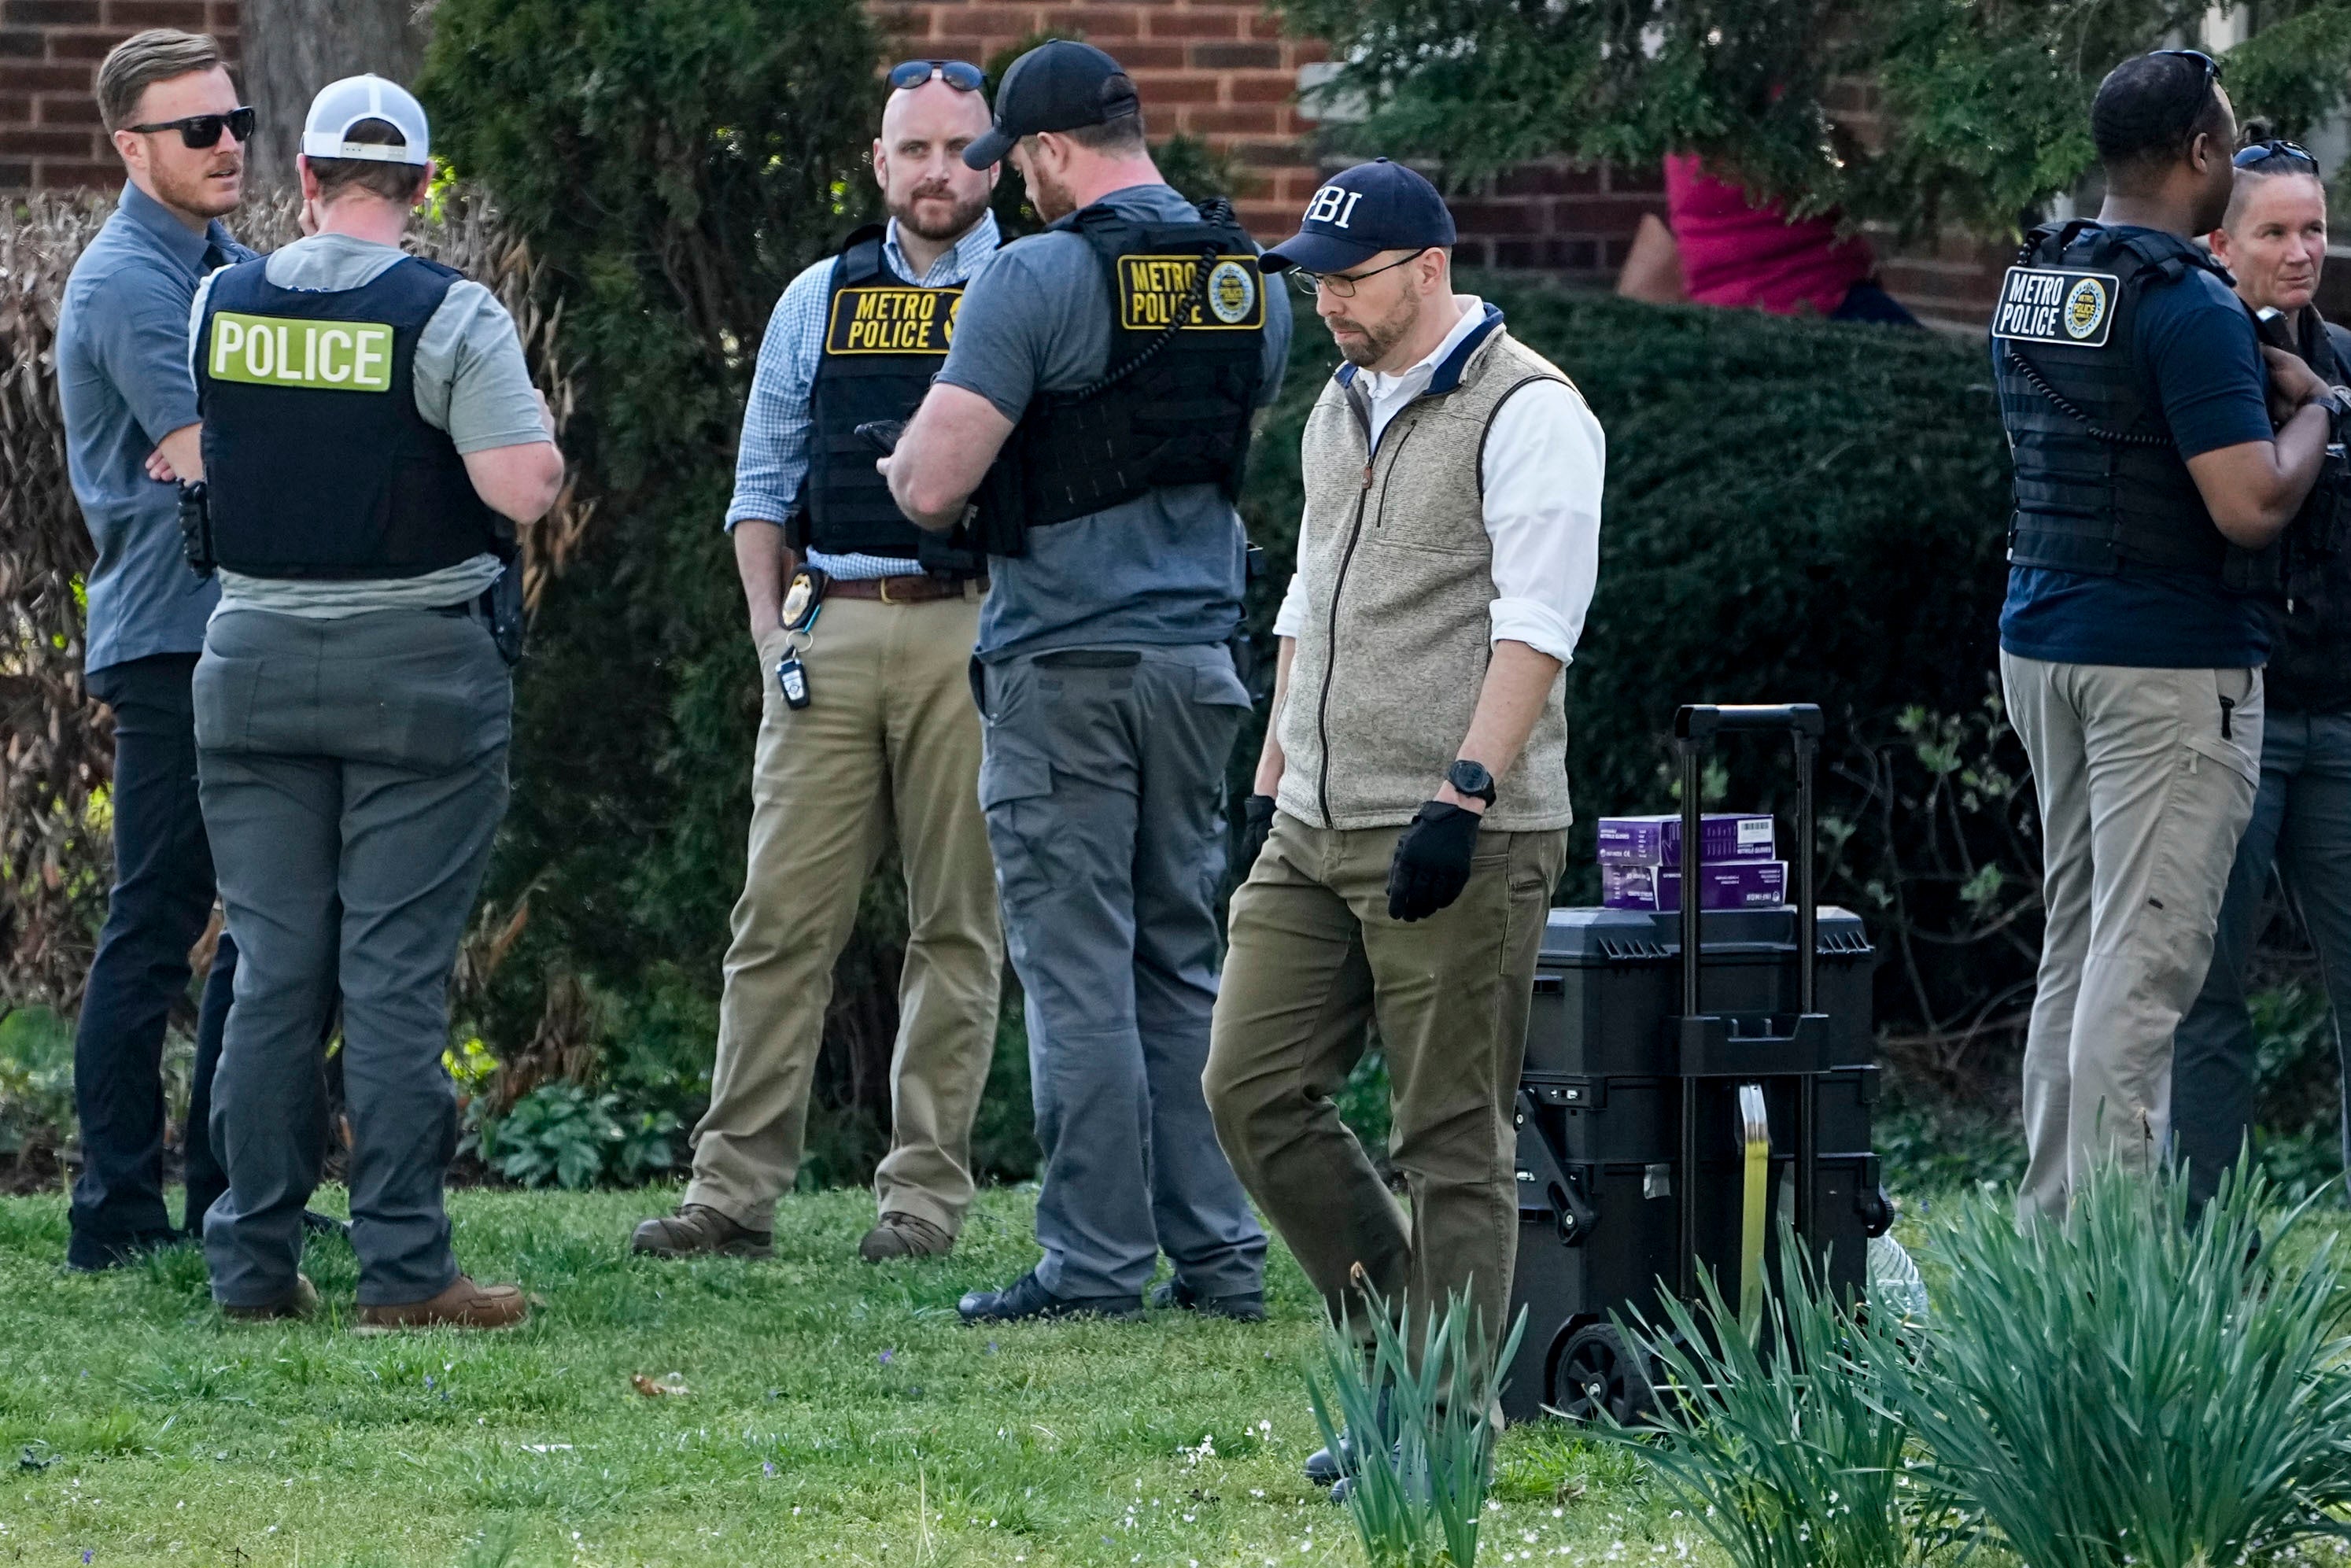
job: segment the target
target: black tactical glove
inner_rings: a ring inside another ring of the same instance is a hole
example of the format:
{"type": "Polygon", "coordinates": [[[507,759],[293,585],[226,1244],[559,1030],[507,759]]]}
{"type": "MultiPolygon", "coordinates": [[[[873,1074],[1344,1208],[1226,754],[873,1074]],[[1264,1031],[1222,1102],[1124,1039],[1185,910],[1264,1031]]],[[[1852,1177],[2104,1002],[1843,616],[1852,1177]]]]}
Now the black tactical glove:
{"type": "Polygon", "coordinates": [[[1276,806],[1274,797],[1251,793],[1243,801],[1243,824],[1241,848],[1235,870],[1236,879],[1245,879],[1264,848],[1272,827],[1276,806]]]}
{"type": "Polygon", "coordinates": [[[1454,904],[1468,883],[1481,816],[1464,808],[1436,800],[1426,801],[1399,840],[1388,875],[1388,913],[1392,918],[1411,922],[1426,918],[1454,904]]]}

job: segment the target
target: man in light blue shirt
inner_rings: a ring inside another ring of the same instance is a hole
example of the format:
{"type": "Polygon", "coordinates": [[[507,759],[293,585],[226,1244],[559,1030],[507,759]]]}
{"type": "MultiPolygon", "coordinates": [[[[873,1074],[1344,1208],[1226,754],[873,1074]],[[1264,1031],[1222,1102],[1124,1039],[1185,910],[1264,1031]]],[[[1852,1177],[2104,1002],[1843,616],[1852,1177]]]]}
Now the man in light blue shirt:
{"type": "MultiPolygon", "coordinates": [[[[207,925],[215,896],[213,862],[199,808],[190,683],[218,589],[192,571],[182,555],[175,487],[150,476],[150,455],[195,472],[198,398],[187,364],[188,308],[206,272],[250,256],[220,221],[240,201],[245,137],[253,125],[211,37],[154,28],[131,37],[108,55],[97,76],[99,108],[129,175],[117,209],[75,265],[59,314],[57,359],[71,484],[97,551],[87,582],[86,677],[91,694],[114,710],[115,759],[111,795],[116,881],[77,1027],[75,1091],[84,1162],[73,1190],[68,1261],[74,1269],[107,1269],[174,1235],[162,1193],[165,1113],[159,1063],[169,1010],[189,984],[188,953],[207,925]]],[[[232,991],[237,952],[224,933],[204,989],[185,1138],[186,1228],[193,1230],[225,1183],[205,1133],[212,1083],[232,991]]]]}
{"type": "Polygon", "coordinates": [[[907,419],[947,351],[966,284],[995,254],[999,235],[987,204],[996,170],[967,168],[961,153],[989,124],[979,70],[962,61],[914,60],[898,67],[872,157],[891,220],[859,232],[786,288],[762,344],[742,434],[735,496],[728,514],[764,696],[745,889],[733,915],[709,1110],[694,1132],[694,1176],[676,1214],[643,1221],[632,1246],[653,1256],[770,1255],[774,1204],[794,1186],[834,965],[852,928],[863,885],[893,841],[902,852],[909,923],[892,1086],[892,1147],[875,1173],[878,1220],[859,1249],[869,1261],[949,1251],[974,1196],[969,1135],[993,1051],[1003,953],[987,839],[976,792],[981,737],[967,674],[987,580],[967,543],[925,535],[892,502],[861,425],[907,419]]]}

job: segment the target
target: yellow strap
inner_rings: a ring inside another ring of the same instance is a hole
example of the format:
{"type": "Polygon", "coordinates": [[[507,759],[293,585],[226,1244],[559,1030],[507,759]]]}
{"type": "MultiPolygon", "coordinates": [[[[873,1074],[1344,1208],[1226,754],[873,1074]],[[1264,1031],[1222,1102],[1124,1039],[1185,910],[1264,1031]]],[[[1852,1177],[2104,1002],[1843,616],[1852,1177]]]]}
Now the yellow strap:
{"type": "Polygon", "coordinates": [[[1740,1311],[1741,1325],[1751,1341],[1760,1322],[1762,1301],[1765,1229],[1770,1168],[1770,1134],[1763,1087],[1758,1082],[1739,1085],[1743,1175],[1740,1311]]]}

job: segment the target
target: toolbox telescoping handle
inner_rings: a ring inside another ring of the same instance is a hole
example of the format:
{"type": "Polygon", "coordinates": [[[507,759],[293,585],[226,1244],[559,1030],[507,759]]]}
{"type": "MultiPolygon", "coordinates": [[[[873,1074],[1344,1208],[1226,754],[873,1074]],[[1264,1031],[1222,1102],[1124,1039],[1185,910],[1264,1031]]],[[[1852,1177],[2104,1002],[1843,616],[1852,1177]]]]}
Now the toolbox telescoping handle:
{"type": "Polygon", "coordinates": [[[1677,710],[1674,727],[1682,775],[1680,865],[1681,886],[1682,1014],[1687,1018],[1700,1017],[1702,761],[1708,744],[1719,733],[1787,732],[1792,737],[1799,785],[1796,859],[1799,862],[1797,920],[1801,1012],[1810,1014],[1816,1010],[1817,908],[1813,857],[1814,817],[1814,761],[1825,722],[1817,704],[1786,705],[1684,705],[1677,710]]]}

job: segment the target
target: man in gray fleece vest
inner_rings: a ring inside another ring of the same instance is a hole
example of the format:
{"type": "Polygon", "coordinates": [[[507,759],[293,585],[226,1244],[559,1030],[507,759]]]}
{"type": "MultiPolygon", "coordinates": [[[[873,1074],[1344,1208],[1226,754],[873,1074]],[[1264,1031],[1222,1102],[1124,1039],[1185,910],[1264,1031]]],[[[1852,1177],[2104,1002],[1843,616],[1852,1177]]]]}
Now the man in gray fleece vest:
{"type": "Polygon", "coordinates": [[[1302,438],[1305,499],[1295,573],[1275,628],[1282,640],[1273,713],[1249,809],[1253,866],[1229,905],[1229,946],[1205,1082],[1220,1142],[1242,1180],[1337,1313],[1365,1314],[1348,1287],[1353,1267],[1416,1318],[1463,1293],[1499,1349],[1517,1232],[1511,1116],[1534,967],[1570,819],[1563,679],[1594,584],[1604,444],[1602,430],[1566,376],[1509,336],[1498,308],[1451,289],[1452,221],[1433,186],[1384,160],[1344,172],[1315,193],[1298,235],[1265,254],[1266,269],[1293,268],[1347,361],[1322,391],[1302,438]],[[1409,1215],[1391,1197],[1332,1103],[1377,1022],[1393,1083],[1393,1161],[1410,1186],[1409,1215]]]}

